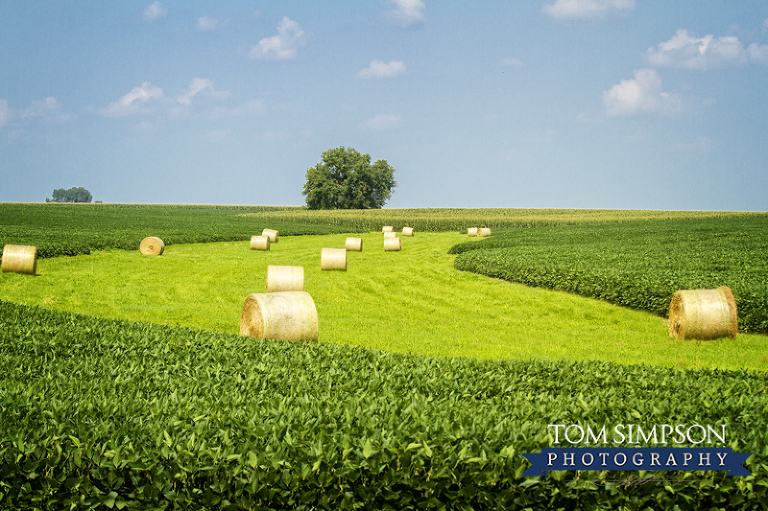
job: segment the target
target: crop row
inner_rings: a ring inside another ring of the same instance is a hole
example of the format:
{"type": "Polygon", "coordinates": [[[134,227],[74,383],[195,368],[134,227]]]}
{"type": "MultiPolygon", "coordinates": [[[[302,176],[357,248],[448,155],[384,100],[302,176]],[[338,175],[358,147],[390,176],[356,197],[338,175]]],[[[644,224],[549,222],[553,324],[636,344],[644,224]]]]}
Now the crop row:
{"type": "Polygon", "coordinates": [[[711,289],[726,285],[733,290],[737,303],[740,332],[768,333],[768,219],[763,216],[737,218],[685,219],[564,226],[505,231],[485,241],[456,245],[450,252],[459,254],[454,262],[455,268],[529,285],[566,291],[666,316],[673,296],[679,289],[711,289]]]}
{"type": "Polygon", "coordinates": [[[109,508],[326,509],[518,509],[586,509],[705,508],[768,506],[768,433],[762,420],[768,410],[765,374],[743,371],[697,371],[600,363],[475,361],[464,359],[431,359],[328,344],[267,341],[182,328],[99,319],[0,302],[0,411],[0,506],[11,508],[83,509],[103,505],[109,508]],[[720,472],[679,472],[673,489],[658,484],[615,486],[609,480],[638,475],[630,472],[551,472],[548,477],[522,477],[529,464],[522,455],[552,444],[551,423],[592,425],[639,424],[726,424],[728,448],[755,454],[744,464],[754,475],[734,478],[720,472]]]}

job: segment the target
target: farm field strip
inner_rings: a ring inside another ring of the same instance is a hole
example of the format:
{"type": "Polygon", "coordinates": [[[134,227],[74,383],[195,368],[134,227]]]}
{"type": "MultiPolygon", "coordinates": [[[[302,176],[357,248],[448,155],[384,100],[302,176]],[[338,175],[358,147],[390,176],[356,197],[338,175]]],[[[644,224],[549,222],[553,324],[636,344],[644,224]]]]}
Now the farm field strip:
{"type": "Polygon", "coordinates": [[[6,273],[0,279],[0,296],[7,301],[109,318],[126,319],[191,327],[226,333],[239,333],[239,315],[247,293],[263,292],[267,265],[297,265],[305,267],[305,288],[315,299],[320,321],[320,341],[404,353],[445,357],[592,360],[685,367],[765,369],[768,365],[766,336],[741,335],[737,338],[703,342],[670,340],[663,318],[562,292],[531,288],[456,270],[447,249],[468,237],[454,233],[418,233],[414,238],[403,238],[403,252],[383,253],[381,233],[364,233],[362,253],[348,252],[348,271],[320,271],[319,256],[322,247],[343,247],[347,235],[285,236],[267,252],[249,251],[247,242],[226,242],[169,246],[162,257],[143,256],[137,251],[105,250],[82,256],[40,260],[36,278],[6,273]]]}

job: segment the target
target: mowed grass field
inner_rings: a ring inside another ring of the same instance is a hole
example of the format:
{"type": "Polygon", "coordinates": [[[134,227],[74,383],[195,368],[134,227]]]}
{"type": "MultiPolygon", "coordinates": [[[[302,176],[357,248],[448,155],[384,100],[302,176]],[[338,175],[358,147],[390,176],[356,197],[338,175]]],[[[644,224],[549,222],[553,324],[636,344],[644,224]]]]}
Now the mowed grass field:
{"type": "Polygon", "coordinates": [[[624,364],[643,364],[689,368],[765,369],[768,365],[768,336],[743,334],[734,339],[707,341],[685,341],[670,339],[665,319],[657,316],[566,293],[523,286],[454,269],[450,247],[470,238],[457,232],[418,233],[412,238],[404,237],[402,252],[384,252],[381,232],[350,235],[363,237],[363,252],[347,252],[347,271],[320,271],[321,248],[343,248],[347,234],[284,236],[266,252],[251,251],[247,241],[169,245],[162,256],[142,256],[139,251],[103,250],[86,255],[38,260],[37,277],[4,273],[0,279],[0,297],[6,301],[103,317],[184,326],[226,333],[239,333],[240,312],[247,294],[264,292],[267,265],[304,266],[306,290],[312,295],[318,310],[321,342],[360,346],[387,351],[442,357],[461,357],[489,359],[599,360],[624,364]]]}

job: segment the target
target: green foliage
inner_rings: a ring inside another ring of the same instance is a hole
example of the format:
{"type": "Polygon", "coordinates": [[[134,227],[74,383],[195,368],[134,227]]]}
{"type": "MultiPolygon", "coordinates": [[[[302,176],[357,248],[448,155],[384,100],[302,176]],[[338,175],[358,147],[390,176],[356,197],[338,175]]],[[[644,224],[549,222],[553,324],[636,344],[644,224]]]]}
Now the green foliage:
{"type": "Polygon", "coordinates": [[[768,502],[768,432],[764,419],[768,401],[763,372],[686,370],[601,363],[479,361],[415,357],[326,344],[272,342],[189,329],[99,319],[0,302],[0,507],[11,509],[455,509],[722,509],[764,509],[768,502]],[[616,484],[610,481],[639,475],[635,472],[553,472],[547,477],[521,477],[528,464],[521,454],[552,445],[546,426],[552,423],[603,425],[631,424],[727,424],[727,447],[754,454],[745,464],[752,477],[729,477],[719,472],[668,472],[659,476],[680,478],[672,487],[653,482],[640,486],[616,484]]]}
{"type": "Polygon", "coordinates": [[[0,205],[0,250],[6,244],[27,244],[37,246],[39,258],[85,254],[106,248],[138,250],[141,240],[148,236],[160,236],[166,246],[176,244],[244,240],[261,233],[264,228],[278,229],[282,235],[326,234],[337,232],[350,232],[352,229],[320,224],[309,225],[298,222],[267,219],[264,212],[283,208],[236,206],[131,205],[107,204],[27,204],[5,203],[0,205]]]}
{"type": "Polygon", "coordinates": [[[381,209],[391,195],[393,189],[396,185],[394,178],[394,169],[384,160],[378,160],[372,165],[370,155],[359,153],[356,149],[341,147],[322,152],[322,162],[307,170],[305,183],[302,194],[306,196],[306,203],[309,209],[381,209]]]}
{"type": "Polygon", "coordinates": [[[566,291],[649,312],[666,317],[672,297],[679,289],[711,289],[726,285],[732,289],[736,298],[740,332],[768,333],[768,217],[762,215],[743,217],[666,220],[510,230],[483,241],[458,245],[450,250],[458,255],[454,262],[455,268],[528,285],[566,291]]]}
{"type": "MultiPolygon", "coordinates": [[[[92,200],[92,194],[82,187],[74,187],[66,190],[62,189],[54,189],[52,193],[52,202],[63,202],[90,203],[92,200]]],[[[48,200],[45,202],[51,202],[48,200]]]]}

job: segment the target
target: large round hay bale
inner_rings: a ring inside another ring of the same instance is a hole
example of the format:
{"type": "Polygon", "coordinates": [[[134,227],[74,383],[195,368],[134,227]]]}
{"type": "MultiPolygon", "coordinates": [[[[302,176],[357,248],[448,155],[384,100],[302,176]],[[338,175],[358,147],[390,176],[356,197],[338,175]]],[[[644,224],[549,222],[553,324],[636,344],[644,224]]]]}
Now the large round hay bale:
{"type": "Polygon", "coordinates": [[[489,228],[478,228],[477,233],[477,237],[486,237],[491,235],[491,229],[489,228]]]}
{"type": "Polygon", "coordinates": [[[397,237],[397,233],[396,233],[393,231],[387,231],[383,233],[383,237],[386,238],[393,238],[397,237]]]}
{"type": "Polygon", "coordinates": [[[270,250],[270,240],[269,236],[262,235],[258,236],[252,236],[250,243],[250,250],[270,250]]]}
{"type": "Polygon", "coordinates": [[[271,243],[277,243],[279,240],[279,231],[265,228],[262,232],[263,237],[264,236],[268,236],[270,240],[271,243]]]}
{"type": "Polygon", "coordinates": [[[392,232],[394,231],[394,227],[392,226],[383,226],[382,228],[382,232],[384,233],[388,232],[392,232]]]}
{"type": "Polygon", "coordinates": [[[414,228],[410,227],[403,227],[402,231],[402,235],[405,236],[411,237],[414,236],[414,228]]]}
{"type": "Polygon", "coordinates": [[[140,252],[145,255],[162,255],[164,252],[164,243],[161,238],[155,237],[147,237],[141,241],[140,246],[140,252]]]}
{"type": "Polygon", "coordinates": [[[705,340],[726,337],[735,337],[738,331],[737,320],[737,309],[734,297],[731,290],[724,286],[716,289],[682,290],[676,292],[670,304],[669,315],[669,331],[671,337],[679,339],[700,339],[705,340]]]}
{"type": "Polygon", "coordinates": [[[35,275],[36,271],[37,249],[35,246],[18,245],[6,244],[3,249],[2,258],[0,265],[2,273],[9,272],[24,274],[35,275]]]}
{"type": "Polygon", "coordinates": [[[362,238],[351,237],[347,237],[345,243],[345,249],[348,251],[356,251],[361,252],[363,244],[362,238]]]}
{"type": "Polygon", "coordinates": [[[264,339],[316,341],[318,337],[318,317],[316,308],[313,300],[309,293],[302,291],[287,291],[283,292],[256,294],[247,295],[241,314],[240,327],[240,335],[264,339]]]}
{"type": "Polygon", "coordinates": [[[289,291],[304,291],[304,266],[281,266],[269,265],[267,269],[266,284],[266,293],[289,291]]]}
{"type": "Polygon", "coordinates": [[[400,251],[402,247],[401,238],[395,237],[384,238],[384,251],[400,251]]]}
{"type": "Polygon", "coordinates": [[[347,249],[322,248],[321,253],[321,270],[335,270],[346,271],[347,267],[347,249]]]}
{"type": "Polygon", "coordinates": [[[467,228],[467,233],[469,237],[477,237],[478,235],[478,229],[477,227],[467,228]]]}

